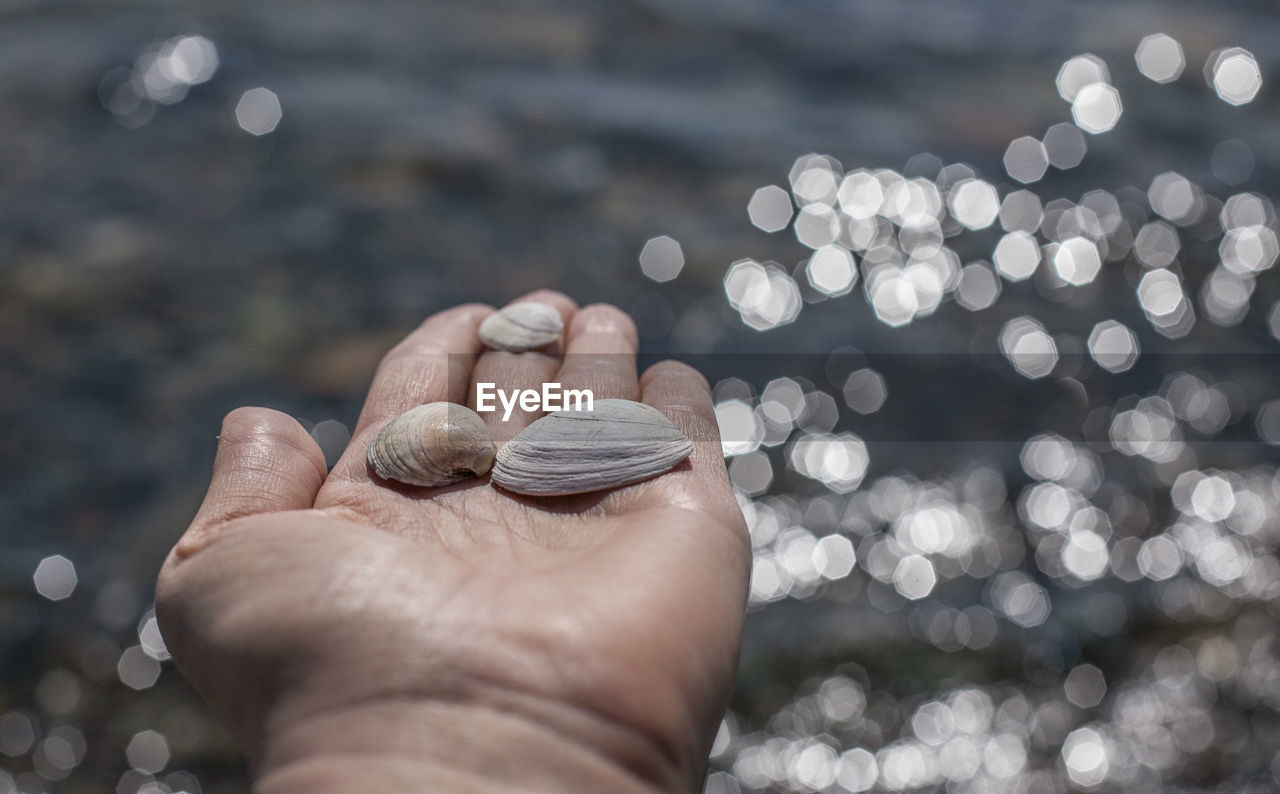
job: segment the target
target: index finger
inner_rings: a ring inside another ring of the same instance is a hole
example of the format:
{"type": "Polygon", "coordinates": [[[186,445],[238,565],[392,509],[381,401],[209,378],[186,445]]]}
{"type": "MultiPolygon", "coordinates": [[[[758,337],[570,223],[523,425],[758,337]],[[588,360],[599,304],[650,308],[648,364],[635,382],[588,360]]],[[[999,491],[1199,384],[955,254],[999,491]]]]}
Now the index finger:
{"type": "Polygon", "coordinates": [[[350,443],[330,475],[331,479],[368,480],[365,458],[366,449],[372,436],[391,419],[418,405],[441,401],[465,404],[467,391],[475,361],[483,347],[477,333],[478,326],[494,309],[484,304],[466,304],[431,316],[383,357],[376,371],[350,443]]]}

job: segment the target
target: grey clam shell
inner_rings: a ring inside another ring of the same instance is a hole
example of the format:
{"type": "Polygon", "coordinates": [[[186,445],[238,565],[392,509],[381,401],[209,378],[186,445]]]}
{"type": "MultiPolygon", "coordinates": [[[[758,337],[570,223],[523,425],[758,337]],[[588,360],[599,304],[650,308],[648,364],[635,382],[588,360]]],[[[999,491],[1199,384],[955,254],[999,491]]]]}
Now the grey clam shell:
{"type": "Polygon", "coordinates": [[[483,342],[493,348],[515,352],[526,351],[542,347],[558,339],[563,329],[563,321],[558,311],[548,305],[532,301],[526,301],[509,305],[486,318],[479,327],[479,336],[483,342]]]}
{"type": "Polygon", "coordinates": [[[648,479],[672,469],[693,451],[693,443],[658,410],[642,403],[617,399],[595,399],[592,411],[559,411],[538,419],[508,442],[497,454],[491,481],[507,490],[520,494],[543,496],[576,494],[618,487],[648,479]]]}
{"type": "Polygon", "coordinates": [[[379,477],[419,486],[441,486],[488,472],[494,460],[495,446],[490,431],[482,418],[465,406],[444,402],[436,402],[414,408],[395,418],[378,432],[368,447],[366,459],[379,477]]]}

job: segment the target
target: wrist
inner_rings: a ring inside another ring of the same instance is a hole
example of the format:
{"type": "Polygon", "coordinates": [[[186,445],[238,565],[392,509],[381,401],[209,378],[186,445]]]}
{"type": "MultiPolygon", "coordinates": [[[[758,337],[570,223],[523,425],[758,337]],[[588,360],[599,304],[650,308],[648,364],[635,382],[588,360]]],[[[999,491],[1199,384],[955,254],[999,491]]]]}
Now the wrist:
{"type": "Polygon", "coordinates": [[[405,699],[350,706],[288,721],[269,721],[263,747],[255,754],[255,794],[290,794],[385,790],[477,794],[514,791],[565,794],[606,791],[626,794],[689,791],[688,772],[671,768],[659,752],[626,731],[587,714],[543,703],[504,703],[491,706],[405,699]]]}

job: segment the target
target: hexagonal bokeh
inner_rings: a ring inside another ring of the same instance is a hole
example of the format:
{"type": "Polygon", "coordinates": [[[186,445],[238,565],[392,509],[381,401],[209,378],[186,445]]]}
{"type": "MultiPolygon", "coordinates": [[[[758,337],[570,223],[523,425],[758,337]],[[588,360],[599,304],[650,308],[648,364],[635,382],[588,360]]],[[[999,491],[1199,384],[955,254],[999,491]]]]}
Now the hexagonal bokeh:
{"type": "Polygon", "coordinates": [[[41,560],[33,574],[34,585],[39,594],[52,601],[60,601],[70,596],[76,588],[78,581],[77,572],[72,561],[61,555],[52,555],[41,560]]]}
{"type": "Polygon", "coordinates": [[[937,576],[933,563],[928,557],[913,554],[903,557],[898,563],[893,572],[892,579],[895,588],[900,595],[909,600],[918,600],[930,595],[937,583],[937,576]]]}
{"type": "Polygon", "coordinates": [[[1040,246],[1032,235],[1021,231],[1014,231],[1003,236],[994,249],[992,260],[998,273],[1011,282],[1021,281],[1028,278],[1035,272],[1041,260],[1040,246]]]}
{"type": "Polygon", "coordinates": [[[154,730],[147,729],[133,735],[126,748],[126,757],[131,767],[140,771],[150,774],[156,774],[163,770],[169,763],[171,753],[168,742],[164,735],[154,730]]]}
{"type": "Polygon", "coordinates": [[[1126,371],[1132,367],[1138,358],[1140,350],[1137,338],[1133,331],[1115,320],[1106,320],[1095,325],[1088,339],[1087,347],[1091,356],[1098,365],[1108,371],[1115,373],[1126,371]]]}
{"type": "Polygon", "coordinates": [[[837,192],[837,199],[843,212],[853,218],[860,219],[867,219],[879,212],[884,200],[884,188],[879,179],[865,170],[857,170],[846,175],[837,192]]]}
{"type": "Polygon", "coordinates": [[[989,265],[975,262],[967,265],[962,269],[959,281],[955,291],[955,299],[958,304],[969,311],[979,311],[990,307],[998,297],[1001,290],[1000,279],[989,265]]]}
{"type": "Polygon", "coordinates": [[[1149,315],[1164,316],[1173,313],[1184,299],[1180,281],[1171,271],[1164,269],[1156,269],[1144,275],[1140,281],[1137,292],[1141,306],[1149,315]]]}
{"type": "Polygon", "coordinates": [[[1160,268],[1146,273],[1139,282],[1137,289],[1139,302],[1147,318],[1155,329],[1164,336],[1173,339],[1180,338],[1188,333],[1194,324],[1195,314],[1190,308],[1178,276],[1168,269],[1160,268]]]}
{"type": "Polygon", "coordinates": [[[948,206],[954,218],[963,226],[972,230],[982,229],[991,225],[997,217],[1000,206],[999,196],[992,185],[984,181],[976,179],[967,179],[956,185],[948,196],[948,206]]]}
{"type": "Polygon", "coordinates": [[[942,200],[938,189],[934,182],[924,178],[917,177],[907,180],[899,179],[894,181],[886,188],[881,213],[892,222],[901,225],[909,225],[925,219],[938,219],[942,208],[942,200]]]}
{"type": "Polygon", "coordinates": [[[1199,187],[1177,172],[1168,171],[1159,174],[1154,177],[1148,190],[1148,199],[1151,207],[1157,214],[1178,225],[1190,225],[1198,220],[1204,208],[1202,193],[1199,187]]]}
{"type": "Polygon", "coordinates": [[[1177,40],[1164,33],[1154,33],[1143,38],[1135,51],[1135,59],[1139,72],[1148,78],[1158,83],[1171,83],[1180,76],[1185,66],[1185,58],[1181,46],[1177,40]]]}
{"type": "Polygon", "coordinates": [[[1037,379],[1051,374],[1059,359],[1057,346],[1054,340],[1037,320],[1026,316],[1022,316],[1010,320],[1004,325],[999,336],[999,345],[1002,352],[1016,371],[1029,379],[1037,379]]]}
{"type": "Polygon", "coordinates": [[[888,395],[883,376],[878,372],[869,368],[856,370],[850,374],[843,387],[843,394],[846,404],[857,413],[865,415],[879,411],[888,395]]]}
{"type": "Polygon", "coordinates": [[[1191,490],[1189,501],[1191,512],[1203,520],[1211,523],[1223,521],[1230,515],[1235,506],[1235,494],[1230,482],[1220,476],[1197,476],[1197,482],[1191,490]]]}
{"type": "Polygon", "coordinates": [[[19,711],[14,711],[0,714],[0,753],[10,757],[20,756],[28,752],[36,741],[36,729],[31,716],[19,711]]]}
{"type": "Polygon", "coordinates": [[[682,249],[678,241],[664,234],[647,240],[639,255],[639,261],[643,274],[659,283],[671,281],[679,275],[685,263],[682,249]]]}
{"type": "Polygon", "coordinates": [[[1105,61],[1090,52],[1068,59],[1061,67],[1055,80],[1059,95],[1067,102],[1075,102],[1083,88],[1094,83],[1110,83],[1110,76],[1105,61]]]}
{"type": "Polygon", "coordinates": [[[1252,53],[1240,47],[1231,47],[1217,51],[1210,56],[1206,63],[1206,76],[1219,98],[1231,105],[1240,105],[1249,103],[1256,97],[1262,87],[1262,76],[1258,62],[1252,53]]]}
{"type": "Polygon", "coordinates": [[[724,277],[724,288],[731,307],[738,311],[744,324],[756,330],[766,330],[793,322],[799,314],[802,302],[798,286],[792,278],[775,263],[762,263],[749,259],[742,259],[732,264],[724,277]]]}
{"type": "Polygon", "coordinates": [[[814,202],[801,207],[794,220],[794,230],[797,240],[809,248],[817,249],[835,242],[839,235],[840,230],[838,213],[825,204],[814,202]]]}
{"type": "Polygon", "coordinates": [[[1247,226],[1266,226],[1274,229],[1276,222],[1276,215],[1274,206],[1269,198],[1255,193],[1241,193],[1230,197],[1224,203],[1220,212],[1220,221],[1223,228],[1228,230],[1247,226]]]}
{"type": "Polygon", "coordinates": [[[797,203],[802,206],[812,203],[823,203],[829,206],[835,202],[840,176],[825,162],[819,166],[806,168],[797,174],[793,182],[792,192],[797,203]]]}
{"type": "Polygon", "coordinates": [[[849,293],[856,281],[859,274],[853,255],[845,249],[836,245],[827,245],[816,250],[806,264],[806,278],[815,289],[830,297],[836,297],[849,293]]]}
{"type": "Polygon", "coordinates": [[[908,257],[922,259],[926,259],[935,255],[944,243],[945,237],[941,224],[937,220],[930,218],[921,218],[916,221],[901,228],[898,236],[900,248],[908,257]]]}
{"type": "Polygon", "coordinates": [[[1174,262],[1181,248],[1181,241],[1175,228],[1164,222],[1159,220],[1150,222],[1140,227],[1133,244],[1133,250],[1136,257],[1141,264],[1149,268],[1160,268],[1167,267],[1174,262]]]}
{"type": "Polygon", "coordinates": [[[282,118],[282,110],[278,95],[263,86],[246,90],[241,96],[235,108],[235,117],[240,128],[256,137],[271,133],[276,129],[282,118]]]}
{"type": "Polygon", "coordinates": [[[813,555],[815,566],[820,574],[828,580],[838,580],[848,575],[852,570],[857,560],[856,552],[851,540],[843,535],[837,534],[832,534],[824,537],[816,544],[813,555]]]}
{"type": "Polygon", "coordinates": [[[900,327],[912,321],[920,307],[919,296],[910,278],[906,276],[902,269],[890,266],[876,271],[868,280],[866,287],[877,319],[891,327],[900,327]]]}
{"type": "Polygon", "coordinates": [[[1246,226],[1228,230],[1219,246],[1219,252],[1223,266],[1239,275],[1254,275],[1273,266],[1280,252],[1280,247],[1275,232],[1265,226],[1246,226]]]}
{"type": "Polygon", "coordinates": [[[771,464],[767,455],[759,450],[732,458],[728,467],[730,479],[736,488],[747,495],[757,496],[766,492],[773,480],[773,473],[771,464]]]}
{"type": "Polygon", "coordinates": [[[1075,124],[1087,133],[1099,134],[1111,130],[1117,123],[1123,111],[1123,107],[1118,91],[1108,83],[1095,82],[1081,88],[1072,103],[1071,112],[1075,124]]]}
{"type": "Polygon", "coordinates": [[[999,214],[1000,226],[1007,232],[1019,231],[1033,233],[1038,230],[1043,220],[1043,203],[1036,193],[1025,189],[1011,192],[1004,197],[999,214]]]}
{"type": "Polygon", "coordinates": [[[1256,285],[1256,279],[1250,274],[1242,274],[1234,272],[1223,263],[1216,267],[1202,283],[1200,293],[1200,302],[1206,316],[1214,323],[1224,327],[1234,326],[1241,322],[1248,310],[1250,300],[1256,285]]]}
{"type": "Polygon", "coordinates": [[[121,682],[132,689],[141,690],[149,688],[155,684],[161,672],[161,664],[149,655],[140,644],[126,649],[122,652],[116,666],[117,675],[121,682]]]}
{"type": "Polygon", "coordinates": [[[790,194],[781,187],[774,185],[767,185],[756,190],[747,205],[748,215],[752,224],[763,231],[771,233],[781,231],[790,223],[794,210],[790,194]]]}
{"type": "Polygon", "coordinates": [[[1044,145],[1041,141],[1031,136],[1023,136],[1013,140],[1007,148],[1003,158],[1003,164],[1010,177],[1024,184],[1032,183],[1041,179],[1049,166],[1048,154],[1044,145]]]}
{"type": "Polygon", "coordinates": [[[1085,788],[1095,788],[1106,779],[1110,768],[1108,744],[1101,734],[1089,727],[1083,727],[1070,732],[1062,746],[1061,757],[1068,776],[1073,783],[1085,788]]]}
{"type": "Polygon", "coordinates": [[[1050,165],[1060,170],[1067,170],[1079,166],[1087,152],[1087,141],[1080,128],[1073,123],[1061,122],[1048,128],[1043,138],[1043,143],[1050,165]]]}
{"type": "MultiPolygon", "coordinates": [[[[58,727],[37,746],[32,761],[38,775],[49,780],[61,780],[67,777],[83,758],[85,744],[82,733],[72,726],[63,725],[58,727]]],[[[1,781],[0,790],[5,790],[1,781]]]]}
{"type": "Polygon", "coordinates": [[[1063,241],[1058,247],[1053,257],[1053,267],[1057,274],[1068,284],[1078,286],[1090,283],[1095,279],[1101,267],[1101,259],[1096,245],[1088,239],[1081,237],[1073,237],[1063,241]]]}
{"type": "Polygon", "coordinates": [[[791,427],[809,410],[803,386],[797,381],[787,376],[770,380],[760,394],[760,407],[775,421],[784,422],[791,427]]]}
{"type": "Polygon", "coordinates": [[[831,434],[827,433],[807,433],[799,438],[791,448],[788,456],[791,466],[800,474],[823,483],[835,493],[847,493],[857,488],[865,475],[870,460],[865,443],[852,433],[831,434]]]}
{"type": "Polygon", "coordinates": [[[802,205],[814,202],[829,204],[834,203],[836,190],[843,174],[843,167],[837,159],[829,155],[816,153],[810,153],[796,157],[788,174],[788,181],[798,204],[802,205]]]}

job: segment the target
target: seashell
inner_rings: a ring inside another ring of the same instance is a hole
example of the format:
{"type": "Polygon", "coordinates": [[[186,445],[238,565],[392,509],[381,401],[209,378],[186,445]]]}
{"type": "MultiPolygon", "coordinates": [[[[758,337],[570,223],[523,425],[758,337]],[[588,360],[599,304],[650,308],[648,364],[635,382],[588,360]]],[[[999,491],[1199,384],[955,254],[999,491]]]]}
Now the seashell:
{"type": "Polygon", "coordinates": [[[650,478],[670,470],[693,451],[693,443],[658,410],[642,403],[618,399],[595,399],[592,411],[559,411],[538,419],[510,440],[497,454],[491,481],[507,490],[526,495],[566,495],[620,487],[650,478]]]}
{"type": "Polygon", "coordinates": [[[546,304],[530,301],[526,301],[509,305],[486,318],[479,327],[479,336],[489,347],[515,352],[527,351],[544,346],[558,339],[563,329],[563,321],[558,311],[546,304]]]}
{"type": "Polygon", "coordinates": [[[435,402],[411,409],[392,420],[377,433],[368,447],[366,459],[379,477],[419,486],[443,486],[474,475],[482,475],[488,472],[494,460],[495,446],[488,427],[482,418],[465,406],[444,402],[435,402]]]}

